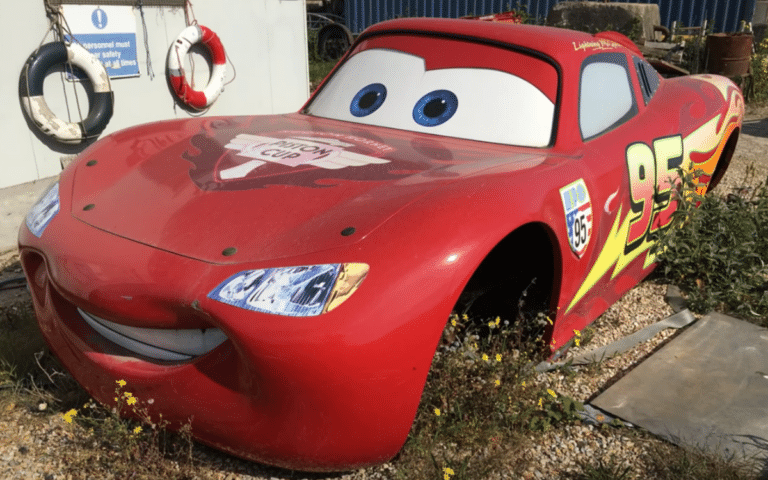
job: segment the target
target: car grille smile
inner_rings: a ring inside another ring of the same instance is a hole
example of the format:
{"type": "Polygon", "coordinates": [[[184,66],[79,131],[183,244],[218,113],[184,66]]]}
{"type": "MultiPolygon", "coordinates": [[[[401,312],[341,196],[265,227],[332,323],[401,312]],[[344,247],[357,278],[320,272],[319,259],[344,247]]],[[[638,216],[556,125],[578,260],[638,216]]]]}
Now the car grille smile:
{"type": "Polygon", "coordinates": [[[186,361],[207,353],[213,350],[227,339],[226,335],[219,329],[215,328],[199,329],[161,329],[132,327],[111,322],[84,311],[78,307],[79,315],[97,332],[114,343],[134,353],[157,360],[168,361],[186,361]]]}

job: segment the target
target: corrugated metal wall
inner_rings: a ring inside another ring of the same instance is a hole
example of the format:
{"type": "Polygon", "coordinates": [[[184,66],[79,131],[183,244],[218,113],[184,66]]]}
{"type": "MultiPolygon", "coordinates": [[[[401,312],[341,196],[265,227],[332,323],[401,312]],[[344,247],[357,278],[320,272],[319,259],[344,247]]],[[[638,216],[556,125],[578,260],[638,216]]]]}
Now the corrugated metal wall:
{"type": "MultiPolygon", "coordinates": [[[[563,0],[522,0],[513,2],[509,0],[345,0],[345,20],[348,27],[355,33],[359,33],[369,26],[384,20],[400,17],[413,17],[420,16],[454,18],[471,15],[481,15],[501,12],[512,8],[523,7],[539,23],[543,23],[551,7],[563,0]]],[[[755,0],[611,0],[615,3],[659,3],[662,24],[670,28],[674,20],[681,26],[701,26],[705,18],[716,32],[732,32],[738,30],[742,20],[750,21],[755,10],[755,0]]]]}

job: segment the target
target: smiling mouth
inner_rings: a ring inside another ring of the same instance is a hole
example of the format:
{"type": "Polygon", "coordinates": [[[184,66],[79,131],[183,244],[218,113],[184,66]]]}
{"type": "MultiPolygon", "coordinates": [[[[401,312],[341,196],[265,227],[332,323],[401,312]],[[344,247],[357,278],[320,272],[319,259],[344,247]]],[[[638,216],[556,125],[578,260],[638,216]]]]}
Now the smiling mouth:
{"type": "Polygon", "coordinates": [[[228,337],[218,328],[196,329],[163,329],[132,327],[112,322],[89,313],[77,308],[79,313],[86,323],[108,340],[136,354],[156,360],[176,362],[192,360],[211,351],[223,343],[228,337]]]}

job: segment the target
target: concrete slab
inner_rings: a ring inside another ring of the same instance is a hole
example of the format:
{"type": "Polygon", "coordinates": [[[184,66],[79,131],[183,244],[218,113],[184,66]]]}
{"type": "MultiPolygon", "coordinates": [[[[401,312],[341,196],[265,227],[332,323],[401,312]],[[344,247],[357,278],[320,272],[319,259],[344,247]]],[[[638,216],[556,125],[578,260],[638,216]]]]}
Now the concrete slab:
{"type": "Polygon", "coordinates": [[[24,220],[26,213],[31,207],[40,197],[48,187],[56,181],[58,177],[53,177],[32,182],[0,189],[0,253],[17,248],[17,237],[19,227],[24,220]]]}
{"type": "Polygon", "coordinates": [[[699,320],[595,399],[591,404],[626,421],[639,426],[674,443],[759,460],[762,469],[768,468],[768,329],[717,313],[712,313],[699,320]]]}

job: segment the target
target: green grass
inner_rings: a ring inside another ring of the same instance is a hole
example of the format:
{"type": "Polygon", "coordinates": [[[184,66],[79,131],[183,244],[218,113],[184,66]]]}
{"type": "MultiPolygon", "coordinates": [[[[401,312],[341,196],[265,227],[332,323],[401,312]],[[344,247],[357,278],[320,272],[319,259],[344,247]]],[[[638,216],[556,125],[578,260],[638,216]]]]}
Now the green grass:
{"type": "Polygon", "coordinates": [[[337,63],[334,61],[310,60],[309,65],[309,73],[310,83],[313,87],[313,89],[322,81],[333,68],[337,63]]]}

